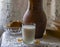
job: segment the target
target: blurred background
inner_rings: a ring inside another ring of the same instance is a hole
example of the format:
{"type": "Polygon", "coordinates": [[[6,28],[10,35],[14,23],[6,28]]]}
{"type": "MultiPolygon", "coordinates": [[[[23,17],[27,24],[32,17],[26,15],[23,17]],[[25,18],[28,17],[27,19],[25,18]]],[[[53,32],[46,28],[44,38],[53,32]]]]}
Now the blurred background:
{"type": "MultiPolygon", "coordinates": [[[[0,34],[2,34],[3,30],[3,26],[6,24],[15,20],[18,20],[22,22],[22,19],[26,10],[28,6],[28,0],[17,0],[19,1],[15,0],[0,0],[0,34]]],[[[43,8],[47,17],[47,28],[52,28],[56,29],[55,23],[56,24],[59,26],[60,26],[60,24],[57,24],[60,22],[60,0],[43,0],[43,8]],[[57,21],[58,23],[56,23],[57,21]]]]}

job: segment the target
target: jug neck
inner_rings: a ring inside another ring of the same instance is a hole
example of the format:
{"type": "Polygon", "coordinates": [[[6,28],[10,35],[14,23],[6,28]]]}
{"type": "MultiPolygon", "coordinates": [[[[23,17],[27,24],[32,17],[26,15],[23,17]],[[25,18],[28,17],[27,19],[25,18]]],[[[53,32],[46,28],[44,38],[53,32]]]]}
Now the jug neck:
{"type": "Polygon", "coordinates": [[[30,8],[28,9],[33,10],[41,10],[39,11],[43,10],[43,0],[30,0],[30,8]]]}

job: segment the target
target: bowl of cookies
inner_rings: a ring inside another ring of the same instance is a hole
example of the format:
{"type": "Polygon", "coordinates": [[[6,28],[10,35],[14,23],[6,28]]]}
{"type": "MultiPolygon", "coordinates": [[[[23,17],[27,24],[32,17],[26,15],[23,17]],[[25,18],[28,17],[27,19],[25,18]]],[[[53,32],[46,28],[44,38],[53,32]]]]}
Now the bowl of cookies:
{"type": "Polygon", "coordinates": [[[10,32],[8,33],[14,34],[21,33],[22,23],[23,22],[18,21],[14,21],[4,26],[4,30],[10,32]]]}

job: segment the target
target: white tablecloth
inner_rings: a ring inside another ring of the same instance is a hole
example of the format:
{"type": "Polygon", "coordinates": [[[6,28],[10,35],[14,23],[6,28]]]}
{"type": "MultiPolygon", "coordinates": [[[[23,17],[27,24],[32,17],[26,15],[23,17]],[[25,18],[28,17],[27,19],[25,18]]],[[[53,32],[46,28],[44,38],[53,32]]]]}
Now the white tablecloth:
{"type": "MultiPolygon", "coordinates": [[[[18,43],[17,40],[19,38],[21,38],[21,34],[16,36],[17,35],[11,36],[12,35],[8,36],[10,35],[6,32],[4,32],[2,36],[2,40],[1,47],[19,47],[23,47],[23,46],[21,46],[21,45],[21,43],[18,43]]],[[[45,37],[47,38],[41,38],[40,40],[40,44],[38,45],[32,44],[24,47],[26,47],[41,47],[39,46],[44,47],[60,47],[60,39],[55,38],[50,36],[45,37]]]]}

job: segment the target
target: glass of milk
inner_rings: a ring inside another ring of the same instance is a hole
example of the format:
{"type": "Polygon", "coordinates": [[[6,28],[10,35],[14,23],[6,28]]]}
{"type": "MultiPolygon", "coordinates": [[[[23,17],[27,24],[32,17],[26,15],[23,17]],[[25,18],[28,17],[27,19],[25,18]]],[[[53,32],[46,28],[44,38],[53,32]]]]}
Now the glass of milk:
{"type": "Polygon", "coordinates": [[[35,35],[35,27],[36,29],[35,24],[23,24],[22,27],[22,33],[23,43],[28,44],[33,44],[34,43],[35,35]]]}

